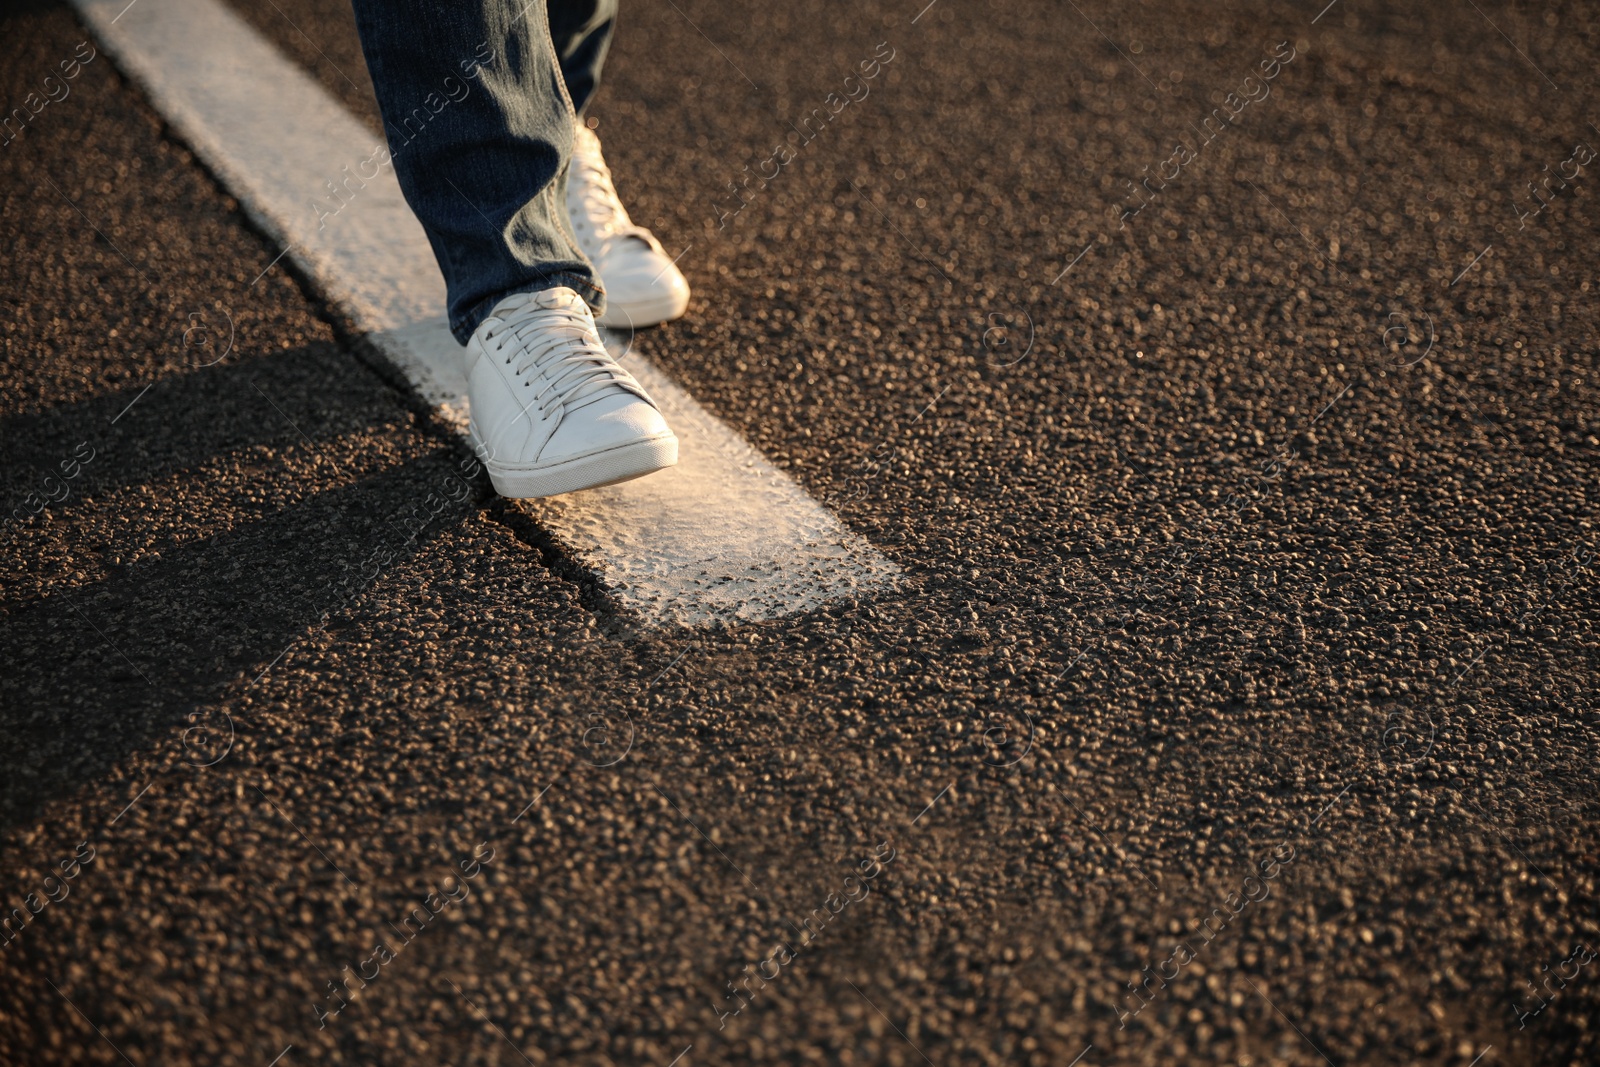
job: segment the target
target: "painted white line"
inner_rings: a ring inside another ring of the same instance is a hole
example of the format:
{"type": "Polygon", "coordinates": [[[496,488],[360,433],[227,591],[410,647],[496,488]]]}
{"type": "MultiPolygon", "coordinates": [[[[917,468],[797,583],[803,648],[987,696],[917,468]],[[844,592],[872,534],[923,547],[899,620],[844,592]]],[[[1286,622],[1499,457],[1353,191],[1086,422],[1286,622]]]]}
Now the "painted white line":
{"type": "MultiPolygon", "coordinates": [[[[74,5],[124,71],[140,83],[157,109],[228,186],[254,221],[276,239],[329,300],[341,307],[449,422],[465,430],[465,386],[458,347],[442,318],[445,289],[424,233],[406,205],[392,170],[369,161],[384,142],[219,0],[144,0],[129,8],[124,0],[74,0],[74,5]],[[335,215],[328,181],[351,191],[335,215]]],[[[878,591],[897,580],[898,569],[660,371],[635,354],[623,360],[656,400],[681,441],[678,466],[635,482],[528,505],[529,511],[594,568],[623,602],[654,624],[696,625],[719,621],[768,619],[813,609],[832,598],[878,591]]]]}

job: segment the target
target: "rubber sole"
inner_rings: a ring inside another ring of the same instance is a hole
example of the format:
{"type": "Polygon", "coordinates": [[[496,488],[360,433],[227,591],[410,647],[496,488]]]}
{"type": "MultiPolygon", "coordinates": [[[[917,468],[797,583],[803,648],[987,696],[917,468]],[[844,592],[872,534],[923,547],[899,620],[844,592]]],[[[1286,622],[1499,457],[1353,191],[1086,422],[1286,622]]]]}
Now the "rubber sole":
{"type": "MultiPolygon", "coordinates": [[[[495,490],[504,497],[518,499],[542,498],[629,481],[675,465],[678,459],[678,439],[670,434],[642,440],[601,452],[535,468],[510,468],[486,460],[485,465],[495,490]]],[[[468,428],[475,452],[482,453],[474,425],[468,428]]]]}
{"type": "Polygon", "coordinates": [[[683,316],[687,309],[689,295],[685,293],[669,293],[627,303],[620,303],[608,297],[605,312],[595,320],[597,325],[608,328],[626,330],[647,327],[674,320],[683,316]]]}

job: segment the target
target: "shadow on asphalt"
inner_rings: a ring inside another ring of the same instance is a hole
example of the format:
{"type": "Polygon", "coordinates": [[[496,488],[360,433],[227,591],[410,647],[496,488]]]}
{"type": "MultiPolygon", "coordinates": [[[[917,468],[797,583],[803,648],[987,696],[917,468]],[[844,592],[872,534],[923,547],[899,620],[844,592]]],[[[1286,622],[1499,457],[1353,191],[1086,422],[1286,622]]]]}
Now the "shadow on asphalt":
{"type": "MultiPolygon", "coordinates": [[[[328,361],[348,362],[349,356],[330,344],[315,344],[254,356],[233,355],[219,363],[71,403],[0,420],[0,439],[7,441],[8,461],[0,475],[0,499],[9,505],[5,518],[15,520],[17,507],[31,491],[42,497],[61,493],[47,478],[62,479],[61,463],[82,446],[79,457],[92,454],[65,500],[49,509],[53,515],[80,505],[84,497],[154,481],[175,473],[193,469],[222,454],[262,446],[274,448],[327,441],[340,436],[408,425],[412,416],[398,405],[386,406],[378,420],[372,403],[350,403],[358,388],[370,394],[371,382],[349,373],[329,382],[328,361]]],[[[26,525],[28,507],[24,506],[20,517],[26,525]]],[[[26,527],[11,536],[27,536],[26,527]]]]}
{"type": "MultiPolygon", "coordinates": [[[[111,769],[129,752],[170,734],[173,758],[198,765],[220,757],[227,717],[208,709],[243,692],[284,649],[327,626],[331,630],[381,574],[413,557],[422,541],[475,512],[487,495],[487,483],[461,476],[461,450],[446,445],[334,488],[307,487],[297,501],[217,533],[191,527],[124,564],[108,542],[93,550],[102,519],[116,526],[119,491],[192,469],[221,454],[259,446],[289,448],[382,429],[336,394],[305,387],[328,349],[312,346],[159,381],[113,426],[112,421],[139,393],[131,390],[4,421],[0,435],[17,445],[11,471],[39,469],[87,438],[99,449],[83,471],[81,489],[60,505],[10,528],[7,536],[67,539],[79,570],[41,597],[12,587],[0,626],[0,662],[5,662],[0,719],[16,770],[0,788],[0,827],[26,823],[54,799],[111,769]],[[312,436],[304,440],[285,424],[290,418],[312,436]],[[60,686],[64,669],[75,678],[69,689],[60,686]]],[[[216,487],[217,495],[250,493],[249,483],[216,487]]],[[[394,424],[410,419],[396,408],[394,424]]]]}

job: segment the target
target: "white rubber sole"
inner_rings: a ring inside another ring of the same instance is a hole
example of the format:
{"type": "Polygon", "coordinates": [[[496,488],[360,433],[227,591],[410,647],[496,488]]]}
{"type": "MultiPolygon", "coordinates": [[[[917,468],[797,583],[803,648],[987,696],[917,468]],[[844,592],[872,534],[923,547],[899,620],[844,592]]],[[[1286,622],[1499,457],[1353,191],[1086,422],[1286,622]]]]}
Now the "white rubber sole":
{"type": "MultiPolygon", "coordinates": [[[[510,467],[490,461],[483,461],[495,490],[504,497],[518,499],[541,498],[605,486],[635,479],[674,465],[678,462],[678,438],[669,434],[641,440],[600,452],[539,467],[510,467]]],[[[474,424],[469,424],[469,437],[477,454],[483,453],[474,424]]]]}
{"type": "Polygon", "coordinates": [[[689,297],[687,293],[668,292],[648,298],[625,303],[617,301],[608,295],[605,313],[596,319],[597,325],[612,329],[629,330],[651,326],[678,319],[686,313],[689,297]]]}

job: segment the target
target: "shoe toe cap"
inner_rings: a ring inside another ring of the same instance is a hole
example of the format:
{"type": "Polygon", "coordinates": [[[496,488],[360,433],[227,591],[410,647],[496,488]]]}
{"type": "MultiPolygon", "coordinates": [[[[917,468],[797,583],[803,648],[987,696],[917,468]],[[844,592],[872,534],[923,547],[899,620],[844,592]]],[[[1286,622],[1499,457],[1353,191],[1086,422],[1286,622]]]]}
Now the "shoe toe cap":
{"type": "Polygon", "coordinates": [[[601,269],[608,294],[627,299],[637,299],[671,291],[680,291],[686,296],[688,292],[688,282],[673,261],[664,254],[642,246],[609,256],[601,269]]]}
{"type": "Polygon", "coordinates": [[[615,251],[597,266],[606,291],[608,312],[601,320],[607,325],[616,325],[613,319],[619,312],[634,320],[633,325],[646,325],[680,316],[687,307],[690,293],[688,282],[676,265],[664,254],[641,244],[623,251],[615,251]]]}
{"type": "Polygon", "coordinates": [[[664,436],[670,436],[671,431],[658,410],[651,404],[631,394],[591,404],[567,414],[541,451],[540,463],[552,463],[609,450],[664,436]]]}

